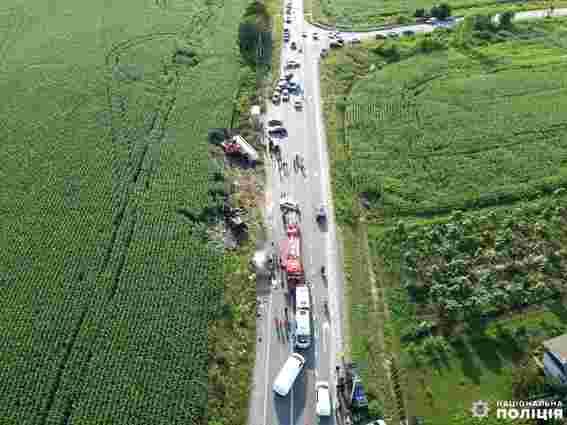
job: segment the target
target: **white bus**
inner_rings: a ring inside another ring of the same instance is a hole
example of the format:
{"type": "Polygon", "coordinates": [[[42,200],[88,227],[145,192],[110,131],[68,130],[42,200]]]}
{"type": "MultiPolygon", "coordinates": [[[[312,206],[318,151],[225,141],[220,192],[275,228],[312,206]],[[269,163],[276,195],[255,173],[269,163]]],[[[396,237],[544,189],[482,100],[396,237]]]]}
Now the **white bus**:
{"type": "Polygon", "coordinates": [[[305,349],[309,347],[311,343],[311,333],[310,314],[309,310],[305,309],[297,309],[296,312],[296,316],[295,321],[296,321],[295,344],[299,349],[305,349]]]}
{"type": "Polygon", "coordinates": [[[301,355],[297,353],[292,353],[282,368],[275,381],[273,387],[274,392],[281,396],[286,396],[289,392],[295,381],[305,364],[305,358],[301,355]]]}
{"type": "Polygon", "coordinates": [[[309,289],[307,286],[301,285],[303,286],[297,286],[296,289],[295,300],[296,304],[295,306],[296,310],[303,309],[310,309],[310,298],[309,289]]]}

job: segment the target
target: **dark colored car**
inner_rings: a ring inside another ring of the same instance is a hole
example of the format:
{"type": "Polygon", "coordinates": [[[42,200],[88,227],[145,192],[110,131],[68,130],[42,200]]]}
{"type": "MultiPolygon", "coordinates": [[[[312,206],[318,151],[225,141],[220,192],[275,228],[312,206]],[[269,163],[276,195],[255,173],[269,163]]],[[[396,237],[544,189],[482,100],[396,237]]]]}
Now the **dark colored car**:
{"type": "Polygon", "coordinates": [[[287,137],[288,134],[286,129],[283,127],[277,127],[275,128],[268,131],[270,132],[268,132],[270,136],[274,136],[287,137]]]}
{"type": "Polygon", "coordinates": [[[316,214],[316,218],[317,222],[322,223],[326,221],[327,217],[326,209],[324,205],[323,204],[319,206],[319,207],[316,214]]]}
{"type": "Polygon", "coordinates": [[[280,120],[278,120],[272,119],[274,120],[270,120],[268,123],[269,126],[272,127],[282,126],[283,124],[284,123],[280,120]]]}

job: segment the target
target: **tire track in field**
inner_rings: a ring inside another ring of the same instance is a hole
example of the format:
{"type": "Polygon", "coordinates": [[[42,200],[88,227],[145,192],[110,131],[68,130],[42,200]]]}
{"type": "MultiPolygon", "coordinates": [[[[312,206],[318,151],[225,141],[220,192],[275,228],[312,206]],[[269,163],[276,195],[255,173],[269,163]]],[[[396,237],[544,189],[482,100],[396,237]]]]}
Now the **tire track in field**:
{"type": "MultiPolygon", "coordinates": [[[[120,202],[118,211],[113,220],[113,227],[109,245],[106,250],[102,266],[98,273],[104,273],[108,268],[117,246],[120,235],[125,233],[124,242],[117,256],[116,263],[108,296],[102,303],[107,305],[111,302],[117,292],[123,269],[126,263],[127,257],[140,212],[135,206],[130,210],[129,206],[130,194],[137,184],[144,190],[149,188],[149,179],[154,168],[154,162],[150,160],[150,165],[144,174],[142,168],[152,145],[161,144],[165,136],[168,121],[176,103],[178,91],[181,83],[180,68],[185,67],[169,65],[174,69],[173,77],[173,83],[162,89],[163,96],[158,103],[155,109],[149,126],[144,132],[142,152],[137,161],[130,160],[126,169],[121,169],[121,160],[117,159],[116,173],[115,177],[117,190],[114,198],[120,202]],[[123,230],[126,215],[130,218],[126,230],[123,230]],[[143,174],[146,180],[139,179],[143,174]],[[136,167],[131,166],[135,163],[136,167]]],[[[115,124],[115,116],[113,104],[113,83],[110,70],[110,65],[116,65],[120,63],[120,55],[127,50],[147,42],[165,38],[178,37],[179,33],[157,33],[138,37],[115,44],[105,56],[107,79],[106,89],[107,107],[110,114],[110,122],[106,125],[113,144],[117,144],[117,128],[115,124]]],[[[105,318],[95,318],[93,343],[87,345],[86,353],[82,353],[85,357],[73,382],[76,387],[88,371],[96,340],[101,337],[98,324],[105,318]]],[[[63,412],[63,425],[67,425],[72,418],[74,401],[81,398],[83,390],[75,391],[71,390],[70,394],[62,394],[63,412]]],[[[42,423],[44,425],[49,412],[61,385],[61,377],[70,359],[72,346],[69,347],[69,354],[61,364],[59,377],[54,383],[52,390],[53,395],[42,423]]],[[[162,88],[154,83],[151,87],[154,96],[162,88]]],[[[77,326],[77,334],[83,325],[84,314],[77,326]]],[[[127,108],[120,108],[119,116],[123,117],[127,108]]],[[[206,22],[199,26],[203,29],[206,27],[206,22]]],[[[90,310],[85,307],[84,315],[90,310]]],[[[207,20],[214,15],[210,12],[207,20]]],[[[192,35],[185,34],[185,38],[192,35]]]]}
{"type": "MultiPolygon", "coordinates": [[[[141,174],[142,165],[152,142],[158,144],[162,141],[169,117],[176,100],[176,92],[179,88],[180,80],[179,72],[175,72],[176,81],[172,88],[165,88],[162,92],[166,95],[173,90],[174,94],[158,102],[155,113],[143,139],[142,153],[136,162],[136,167],[129,166],[125,169],[120,169],[120,162],[116,168],[115,183],[116,187],[115,200],[119,206],[113,219],[110,243],[105,253],[99,273],[103,273],[109,266],[119,240],[123,239],[124,242],[117,257],[112,279],[107,298],[105,304],[111,302],[117,292],[120,279],[126,262],[130,244],[138,221],[139,213],[136,207],[129,208],[130,195],[141,174]],[[157,137],[151,137],[157,130],[157,137]]],[[[45,425],[62,386],[64,373],[73,353],[73,348],[90,308],[86,304],[77,323],[73,328],[72,336],[58,369],[46,406],[41,414],[40,423],[45,425]]],[[[177,33],[159,33],[142,36],[114,45],[105,57],[105,63],[110,66],[114,55],[114,64],[119,63],[119,56],[127,50],[150,41],[177,36],[177,33]]],[[[125,111],[121,109],[117,114],[112,97],[112,81],[107,75],[107,85],[106,89],[107,105],[110,115],[109,130],[113,143],[117,142],[117,129],[114,122],[116,115],[123,116],[125,111]]],[[[67,424],[72,415],[74,401],[81,394],[74,394],[71,390],[71,395],[63,396],[63,424],[67,424]]],[[[88,364],[83,363],[78,378],[80,379],[87,372],[88,364]]],[[[87,363],[91,360],[94,353],[92,349],[85,353],[87,363]]],[[[86,97],[73,110],[87,102],[86,97]]],[[[107,73],[111,70],[107,66],[107,73]]]]}

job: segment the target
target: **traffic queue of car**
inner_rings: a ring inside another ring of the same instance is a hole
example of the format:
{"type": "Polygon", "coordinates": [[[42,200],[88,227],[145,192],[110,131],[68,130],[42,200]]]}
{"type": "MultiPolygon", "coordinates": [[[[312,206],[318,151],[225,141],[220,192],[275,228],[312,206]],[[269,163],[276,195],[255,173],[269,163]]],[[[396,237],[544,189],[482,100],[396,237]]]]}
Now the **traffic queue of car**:
{"type": "MultiPolygon", "coordinates": [[[[287,103],[291,101],[291,96],[297,96],[293,104],[294,108],[299,111],[303,109],[303,103],[300,96],[302,91],[300,83],[296,76],[290,71],[300,68],[300,63],[295,60],[288,60],[284,67],[285,75],[280,78],[273,92],[272,98],[272,102],[277,105],[281,102],[287,103]]],[[[293,52],[298,50],[302,53],[302,48],[297,40],[291,41],[291,35],[290,28],[286,27],[283,31],[283,36],[284,42],[293,52]]],[[[292,23],[292,6],[289,1],[286,6],[286,17],[285,21],[288,25],[292,23]]]]}

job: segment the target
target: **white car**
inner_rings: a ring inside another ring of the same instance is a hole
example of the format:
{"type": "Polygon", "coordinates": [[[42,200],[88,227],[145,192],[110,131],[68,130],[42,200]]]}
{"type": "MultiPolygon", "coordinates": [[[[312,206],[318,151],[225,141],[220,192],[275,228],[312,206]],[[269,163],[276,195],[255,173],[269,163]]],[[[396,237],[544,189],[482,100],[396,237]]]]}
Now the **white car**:
{"type": "Polygon", "coordinates": [[[302,100],[296,100],[294,103],[294,105],[295,109],[300,110],[302,109],[303,105],[304,104],[300,101],[302,100]]]}
{"type": "Polygon", "coordinates": [[[272,102],[275,104],[279,103],[280,99],[280,97],[279,93],[275,92],[272,97],[272,102]]]}
{"type": "Polygon", "coordinates": [[[288,89],[284,89],[282,95],[282,101],[286,102],[290,100],[289,92],[288,89]]]}
{"type": "Polygon", "coordinates": [[[353,38],[350,40],[351,44],[357,44],[361,43],[361,40],[360,39],[355,37],[356,38],[353,38]]]}
{"type": "Polygon", "coordinates": [[[329,391],[329,386],[328,382],[321,381],[316,383],[316,412],[318,416],[331,416],[331,403],[329,391]]]}
{"type": "Polygon", "coordinates": [[[313,36],[312,34],[314,40],[318,40],[319,38],[318,34],[317,32],[313,32],[313,36]]]}

